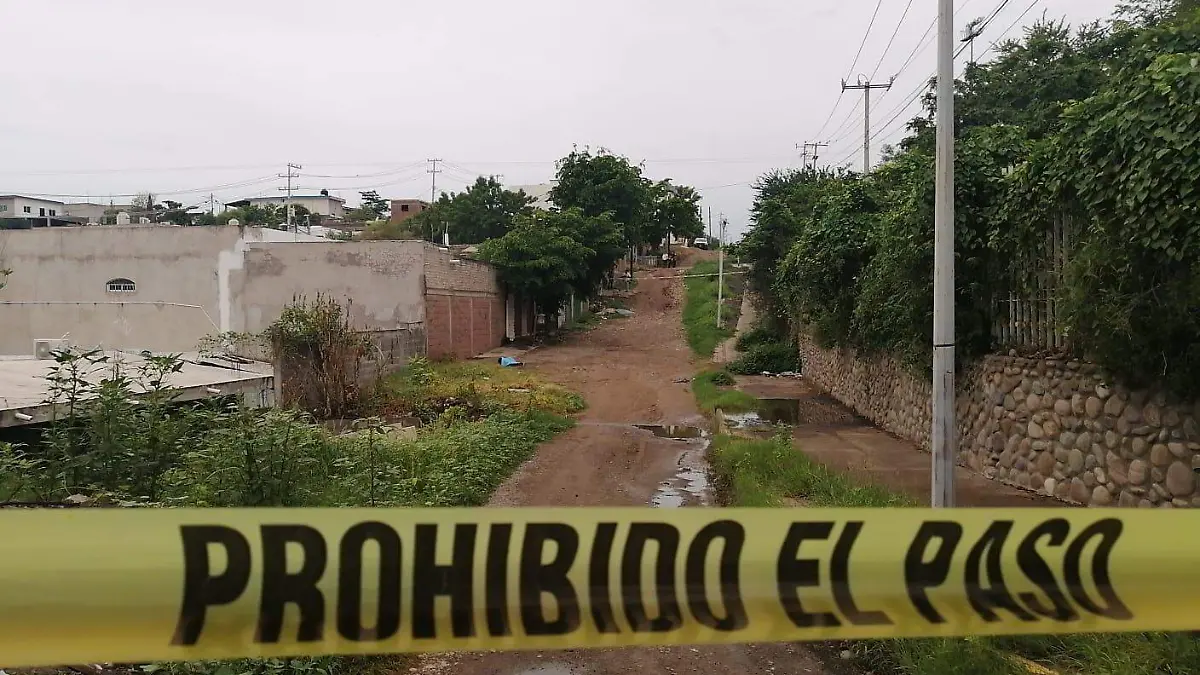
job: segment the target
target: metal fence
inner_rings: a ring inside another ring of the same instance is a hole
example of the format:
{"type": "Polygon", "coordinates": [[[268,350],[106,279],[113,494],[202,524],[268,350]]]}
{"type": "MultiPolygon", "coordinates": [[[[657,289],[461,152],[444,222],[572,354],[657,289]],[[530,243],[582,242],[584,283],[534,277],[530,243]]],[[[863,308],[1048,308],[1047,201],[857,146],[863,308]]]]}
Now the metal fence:
{"type": "Polygon", "coordinates": [[[998,295],[995,299],[994,323],[992,328],[993,338],[998,346],[1012,348],[1063,349],[1069,347],[1069,337],[1063,327],[1061,319],[1061,293],[1065,287],[1064,274],[1079,235],[1079,223],[1066,217],[1059,219],[1046,231],[1042,240],[1032,247],[1024,247],[1010,266],[1009,291],[998,295]]]}

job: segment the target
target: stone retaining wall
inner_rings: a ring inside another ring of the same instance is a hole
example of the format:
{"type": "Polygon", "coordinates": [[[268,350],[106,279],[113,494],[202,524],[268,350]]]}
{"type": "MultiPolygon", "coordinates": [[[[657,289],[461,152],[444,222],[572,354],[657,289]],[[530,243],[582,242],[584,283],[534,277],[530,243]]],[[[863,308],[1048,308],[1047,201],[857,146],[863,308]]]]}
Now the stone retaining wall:
{"type": "MultiPolygon", "coordinates": [[[[988,477],[1074,502],[1099,506],[1200,507],[1197,471],[1200,467],[1200,401],[1186,403],[1157,390],[1133,390],[1111,383],[1099,366],[1077,360],[990,355],[957,377],[958,462],[988,477]]],[[[806,377],[883,429],[929,451],[931,418],[929,380],[916,377],[891,358],[859,356],[851,350],[823,349],[805,334],[797,338],[806,377]]]]}

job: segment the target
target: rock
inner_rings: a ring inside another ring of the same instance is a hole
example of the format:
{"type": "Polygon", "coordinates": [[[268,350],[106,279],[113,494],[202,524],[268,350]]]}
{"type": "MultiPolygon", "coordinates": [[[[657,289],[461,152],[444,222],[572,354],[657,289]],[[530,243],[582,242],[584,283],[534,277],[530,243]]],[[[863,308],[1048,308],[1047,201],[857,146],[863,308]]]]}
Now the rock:
{"type": "Polygon", "coordinates": [[[1115,417],[1122,414],[1122,410],[1126,410],[1127,415],[1132,415],[1132,418],[1125,417],[1131,422],[1140,420],[1140,410],[1131,404],[1127,409],[1125,402],[1118,397],[1111,397],[1106,400],[1103,410],[1105,415],[1115,417]]]}
{"type": "Polygon", "coordinates": [[[1105,446],[1110,449],[1114,449],[1119,446],[1121,437],[1116,433],[1110,430],[1105,432],[1104,439],[1105,446]]]}
{"type": "Polygon", "coordinates": [[[1053,478],[1046,478],[1043,484],[1043,490],[1045,494],[1050,495],[1054,495],[1057,484],[1056,480],[1053,478]]]}
{"type": "Polygon", "coordinates": [[[1065,482],[1061,482],[1056,486],[1055,496],[1060,499],[1066,500],[1070,499],[1070,484],[1065,482]]]}
{"type": "Polygon", "coordinates": [[[1129,484],[1134,485],[1144,485],[1148,476],[1149,466],[1143,459],[1136,459],[1129,463],[1127,476],[1129,484]]]}
{"type": "Polygon", "coordinates": [[[1045,393],[1045,388],[1044,384],[1040,381],[1034,381],[1031,386],[1031,390],[1033,394],[1040,396],[1045,393]]]}
{"type": "Polygon", "coordinates": [[[1011,394],[1006,394],[1004,399],[1003,406],[1007,411],[1013,411],[1017,409],[1017,402],[1015,397],[1011,394]]]}
{"type": "Polygon", "coordinates": [[[1041,425],[1046,436],[1052,438],[1057,437],[1060,431],[1059,425],[1052,420],[1047,419],[1041,425]]]}
{"type": "Polygon", "coordinates": [[[1186,499],[1180,498],[1176,498],[1171,500],[1171,505],[1178,508],[1186,508],[1190,507],[1190,502],[1186,499]]]}
{"type": "Polygon", "coordinates": [[[1095,419],[1099,416],[1103,408],[1103,404],[1100,398],[1094,397],[1090,397],[1086,400],[1085,407],[1085,412],[1088,417],[1095,419]]]}
{"type": "Polygon", "coordinates": [[[1095,487],[1098,483],[1094,474],[1090,471],[1086,471],[1079,476],[1083,481],[1086,487],[1090,490],[1095,487]]]}
{"type": "Polygon", "coordinates": [[[1028,487],[1030,478],[1029,473],[1023,472],[1018,472],[1013,480],[1017,485],[1024,487],[1028,487]]]}
{"type": "Polygon", "coordinates": [[[1018,453],[1021,455],[1028,455],[1031,451],[1033,442],[1027,438],[1022,438],[1018,444],[1018,453]]]}
{"type": "Polygon", "coordinates": [[[1094,443],[1091,448],[1091,455],[1096,458],[1098,465],[1103,466],[1106,458],[1106,451],[1104,447],[1098,443],[1094,443]]]}
{"type": "Polygon", "coordinates": [[[1150,480],[1152,484],[1152,488],[1155,489],[1162,490],[1161,484],[1165,481],[1166,477],[1165,471],[1162,467],[1152,466],[1150,470],[1150,480]]]}
{"type": "Polygon", "coordinates": [[[1190,504],[1192,508],[1200,508],[1200,495],[1196,495],[1191,498],[1190,504]]]}
{"type": "Polygon", "coordinates": [[[1167,444],[1171,454],[1180,459],[1187,459],[1191,454],[1185,444],[1180,442],[1172,442],[1167,444]]]}
{"type": "Polygon", "coordinates": [[[1083,432],[1077,436],[1075,446],[1082,451],[1089,451],[1093,442],[1091,432],[1083,432]]]}
{"type": "Polygon", "coordinates": [[[1182,428],[1183,434],[1187,439],[1192,440],[1200,438],[1200,425],[1198,425],[1196,418],[1189,417],[1183,420],[1182,428]]]}
{"type": "Polygon", "coordinates": [[[1200,470],[1200,454],[1196,454],[1198,455],[1193,455],[1192,460],[1192,466],[1194,470],[1200,470]]]}
{"type": "Polygon", "coordinates": [[[1065,417],[1070,415],[1072,411],[1071,404],[1070,402],[1064,399],[1058,399],[1053,406],[1054,412],[1061,417],[1065,417]]]}
{"type": "Polygon", "coordinates": [[[1091,497],[1091,504],[1097,506],[1109,506],[1112,502],[1112,498],[1111,494],[1107,488],[1101,485],[1093,490],[1091,497]]]}
{"type": "Polygon", "coordinates": [[[1137,498],[1128,492],[1121,492],[1118,498],[1118,506],[1126,508],[1131,508],[1137,505],[1137,498]]]}
{"type": "Polygon", "coordinates": [[[1181,421],[1180,413],[1175,408],[1167,408],[1165,412],[1162,416],[1162,426],[1169,427],[1175,427],[1179,425],[1181,421]]]}
{"type": "Polygon", "coordinates": [[[1131,443],[1131,450],[1134,455],[1140,457],[1145,456],[1146,453],[1149,446],[1148,442],[1142,438],[1135,438],[1131,443]]]}
{"type": "Polygon", "coordinates": [[[1163,444],[1156,444],[1152,446],[1150,453],[1150,458],[1153,465],[1161,467],[1166,466],[1171,462],[1172,458],[1167,446],[1163,444]]]}
{"type": "Polygon", "coordinates": [[[1100,463],[1098,459],[1093,454],[1088,454],[1085,458],[1084,468],[1089,471],[1098,467],[1100,463]]]}
{"type": "Polygon", "coordinates": [[[1074,447],[1078,435],[1070,431],[1063,431],[1059,437],[1059,441],[1063,446],[1070,447],[1074,447]]]}
{"type": "Polygon", "coordinates": [[[1034,422],[1032,421],[1027,424],[1027,433],[1030,439],[1040,439],[1044,437],[1045,433],[1042,427],[1034,422]]]}
{"type": "Polygon", "coordinates": [[[1054,449],[1054,456],[1056,461],[1062,463],[1066,463],[1069,457],[1069,449],[1061,446],[1056,446],[1054,449]]]}
{"type": "Polygon", "coordinates": [[[1078,477],[1074,477],[1070,483],[1070,498],[1076,502],[1086,504],[1091,496],[1090,492],[1084,482],[1078,477]]]}
{"type": "Polygon", "coordinates": [[[1106,464],[1109,476],[1117,485],[1124,485],[1128,483],[1128,468],[1124,459],[1112,452],[1106,454],[1106,464]]]}
{"type": "Polygon", "coordinates": [[[1029,394],[1025,400],[1025,406],[1030,412],[1034,412],[1040,409],[1042,404],[1041,396],[1036,394],[1029,394]]]}
{"type": "Polygon", "coordinates": [[[1052,454],[1048,452],[1042,452],[1037,455],[1035,462],[1035,467],[1038,472],[1044,475],[1051,475],[1054,470],[1056,462],[1052,454]]]}
{"type": "Polygon", "coordinates": [[[1189,465],[1182,462],[1174,462],[1167,471],[1165,485],[1168,492],[1175,497],[1186,497],[1192,494],[1195,489],[1196,474],[1189,465]]]}
{"type": "Polygon", "coordinates": [[[1152,508],[1154,503],[1147,499],[1141,499],[1137,505],[1140,508],[1152,508]]]}
{"type": "Polygon", "coordinates": [[[1074,474],[1084,471],[1084,452],[1078,448],[1073,448],[1067,456],[1067,471],[1074,474]]]}
{"type": "Polygon", "coordinates": [[[83,505],[92,501],[91,497],[81,494],[73,494],[66,497],[63,501],[65,503],[77,505],[83,505]]]}
{"type": "Polygon", "coordinates": [[[1005,436],[997,431],[991,434],[988,448],[991,450],[997,452],[1004,450],[1006,442],[1005,436]]]}
{"type": "Polygon", "coordinates": [[[1161,426],[1162,416],[1160,409],[1152,403],[1146,405],[1142,411],[1142,418],[1146,424],[1156,427],[1161,426]]]}
{"type": "Polygon", "coordinates": [[[1095,393],[1098,398],[1103,399],[1107,399],[1110,395],[1111,391],[1109,387],[1103,384],[1098,384],[1095,388],[1095,393]]]}
{"type": "MultiPolygon", "coordinates": [[[[1116,418],[1115,429],[1122,435],[1130,435],[1131,433],[1135,433],[1129,420],[1124,417],[1116,418]]],[[[1108,421],[1112,418],[1105,418],[1105,421],[1108,421]]]]}
{"type": "Polygon", "coordinates": [[[1077,393],[1072,395],[1070,404],[1072,413],[1077,416],[1085,414],[1085,398],[1080,394],[1077,393]]]}
{"type": "Polygon", "coordinates": [[[1108,478],[1103,468],[1096,467],[1092,471],[1098,483],[1103,484],[1108,484],[1108,478]]]}

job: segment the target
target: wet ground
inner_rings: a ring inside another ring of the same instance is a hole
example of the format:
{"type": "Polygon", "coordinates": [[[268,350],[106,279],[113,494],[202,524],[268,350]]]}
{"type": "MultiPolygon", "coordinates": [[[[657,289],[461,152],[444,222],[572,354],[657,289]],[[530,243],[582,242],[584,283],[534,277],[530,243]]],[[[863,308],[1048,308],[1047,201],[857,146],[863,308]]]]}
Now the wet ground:
{"type": "MultiPolygon", "coordinates": [[[[630,303],[635,316],[619,321],[609,321],[562,344],[529,352],[523,359],[540,376],[580,392],[588,403],[576,426],[547,443],[493,495],[491,506],[615,506],[704,507],[712,503],[704,459],[708,439],[701,430],[708,424],[697,409],[687,382],[698,368],[683,338],[680,312],[681,280],[642,278],[630,303]]],[[[432,675],[646,675],[671,674],[740,675],[748,672],[790,675],[826,673],[822,665],[806,648],[790,644],[713,646],[431,655],[422,659],[414,672],[432,675]]]]}
{"type": "MultiPolygon", "coordinates": [[[[807,456],[832,467],[855,474],[861,478],[907,494],[922,503],[929,503],[932,455],[875,427],[846,407],[801,378],[775,378],[752,376],[738,379],[738,388],[760,398],[762,404],[758,411],[726,416],[727,424],[738,433],[763,434],[775,433],[777,423],[785,423],[797,445],[807,456]]],[[[1063,502],[991,480],[962,467],[956,469],[957,505],[983,507],[1062,506],[1063,502]]]]}

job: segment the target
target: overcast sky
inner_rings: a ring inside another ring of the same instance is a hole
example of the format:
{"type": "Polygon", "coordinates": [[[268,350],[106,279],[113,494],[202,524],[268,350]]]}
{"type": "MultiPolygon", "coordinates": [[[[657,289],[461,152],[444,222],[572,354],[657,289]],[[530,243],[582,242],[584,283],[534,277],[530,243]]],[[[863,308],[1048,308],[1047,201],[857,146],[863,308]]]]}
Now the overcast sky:
{"type": "MultiPolygon", "coordinates": [[[[796,145],[808,140],[834,140],[821,159],[861,162],[861,92],[846,92],[826,128],[844,77],[894,75],[919,45],[936,14],[935,0],[914,0],[901,24],[907,0],[884,0],[857,64],[851,69],[877,0],[364,0],[204,0],[0,0],[0,193],[91,195],[96,202],[143,190],[195,205],[213,190],[219,200],[278,193],[287,161],[303,164],[298,186],[307,193],[324,188],[356,202],[358,189],[376,189],[385,197],[429,197],[428,157],[445,159],[437,187],[457,190],[479,174],[501,174],[508,185],[550,180],[554,161],[579,145],[606,148],[646,163],[646,174],[698,186],[714,213],[726,212],[735,236],[745,228],[753,178],[769,169],[800,164],[796,145]]],[[[914,108],[897,109],[935,68],[931,44],[899,72],[893,91],[873,95],[874,151],[896,138],[914,108]]],[[[1040,0],[1007,35],[1043,15],[1076,24],[1110,15],[1115,0],[1040,0]]],[[[1006,32],[1033,0],[1010,0],[976,44],[977,54],[1006,32]]],[[[956,25],[991,12],[1005,0],[960,0],[956,25]]]]}

